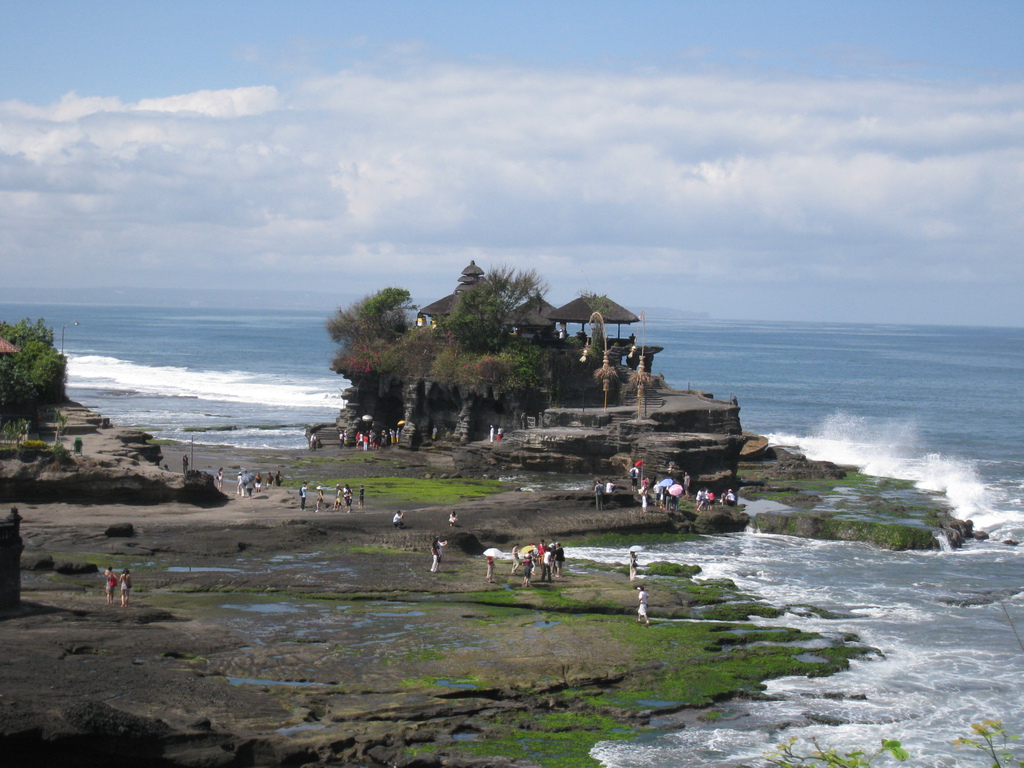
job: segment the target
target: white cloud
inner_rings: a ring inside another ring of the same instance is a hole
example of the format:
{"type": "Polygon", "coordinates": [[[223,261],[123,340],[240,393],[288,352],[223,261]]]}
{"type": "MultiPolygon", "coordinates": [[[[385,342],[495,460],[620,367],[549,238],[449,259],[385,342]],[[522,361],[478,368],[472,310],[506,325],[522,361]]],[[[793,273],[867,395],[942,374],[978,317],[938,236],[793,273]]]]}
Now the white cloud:
{"type": "MultiPolygon", "coordinates": [[[[129,104],[69,94],[54,106],[0,103],[0,242],[9,284],[187,285],[216,276],[228,283],[243,273],[252,287],[336,285],[356,294],[387,284],[404,284],[426,302],[449,290],[469,257],[483,264],[511,261],[540,269],[558,289],[552,299],[568,300],[576,289],[613,284],[615,298],[637,303],[674,286],[691,307],[721,313],[721,285],[744,283],[750,296],[757,288],[824,281],[841,293],[844,285],[900,280],[911,291],[970,284],[1024,287],[1019,247],[1024,230],[1024,83],[930,83],[876,79],[748,78],[724,76],[424,66],[412,72],[386,74],[354,70],[300,82],[288,91],[259,87],[193,93],[129,104]]],[[[1017,309],[999,315],[997,322],[1024,322],[1017,309]]]]}

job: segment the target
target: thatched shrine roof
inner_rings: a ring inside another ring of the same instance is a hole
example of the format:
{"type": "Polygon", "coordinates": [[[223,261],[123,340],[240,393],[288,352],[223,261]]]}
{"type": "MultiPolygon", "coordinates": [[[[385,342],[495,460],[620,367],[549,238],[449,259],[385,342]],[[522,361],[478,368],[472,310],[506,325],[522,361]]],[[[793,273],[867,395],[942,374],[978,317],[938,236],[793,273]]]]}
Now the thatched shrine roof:
{"type": "Polygon", "coordinates": [[[590,322],[590,318],[595,311],[599,311],[603,317],[606,324],[629,324],[640,321],[638,316],[610,299],[602,297],[592,303],[587,297],[580,297],[548,313],[548,319],[554,322],[579,323],[585,324],[590,322]]]}

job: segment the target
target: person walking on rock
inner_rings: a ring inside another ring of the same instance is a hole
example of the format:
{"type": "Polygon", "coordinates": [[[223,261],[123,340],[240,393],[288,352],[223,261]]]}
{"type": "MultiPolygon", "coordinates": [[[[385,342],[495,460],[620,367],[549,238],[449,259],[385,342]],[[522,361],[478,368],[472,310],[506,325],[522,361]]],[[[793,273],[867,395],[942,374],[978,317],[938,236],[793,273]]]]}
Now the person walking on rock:
{"type": "Polygon", "coordinates": [[[643,586],[639,586],[636,588],[638,591],[638,596],[637,623],[643,623],[648,627],[650,624],[648,613],[648,594],[643,586]]]}
{"type": "Polygon", "coordinates": [[[299,491],[300,503],[300,510],[304,510],[306,506],[307,492],[307,483],[304,481],[301,486],[299,491]]]}
{"type": "Polygon", "coordinates": [[[596,479],[594,488],[595,502],[595,506],[596,510],[603,510],[603,498],[605,490],[605,484],[600,479],[596,479]]]}
{"type": "Polygon", "coordinates": [[[631,582],[636,580],[637,576],[638,562],[636,551],[630,551],[629,556],[629,579],[631,582]]]}
{"type": "Polygon", "coordinates": [[[495,583],[494,576],[495,562],[495,558],[489,555],[487,558],[487,566],[486,579],[487,583],[495,583]]]}

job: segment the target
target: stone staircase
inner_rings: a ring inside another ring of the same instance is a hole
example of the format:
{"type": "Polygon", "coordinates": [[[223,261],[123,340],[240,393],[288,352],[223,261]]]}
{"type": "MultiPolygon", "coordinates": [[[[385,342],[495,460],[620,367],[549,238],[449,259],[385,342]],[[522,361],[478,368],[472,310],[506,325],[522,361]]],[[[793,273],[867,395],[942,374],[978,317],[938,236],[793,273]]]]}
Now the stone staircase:
{"type": "Polygon", "coordinates": [[[315,434],[319,440],[322,448],[341,448],[340,431],[336,425],[330,424],[319,424],[310,429],[307,434],[307,439],[311,434],[315,434]]]}
{"type": "MultiPolygon", "coordinates": [[[[665,399],[662,393],[660,385],[653,385],[644,388],[644,407],[647,413],[660,408],[665,405],[665,399]]],[[[622,397],[622,405],[631,407],[636,412],[638,396],[635,391],[628,390],[622,397]]]]}
{"type": "Polygon", "coordinates": [[[37,412],[38,426],[38,432],[40,439],[53,441],[60,426],[58,420],[58,414],[63,414],[68,420],[63,432],[64,436],[90,434],[95,432],[99,429],[105,429],[111,426],[109,419],[93,412],[87,408],[76,404],[41,406],[37,412]]]}

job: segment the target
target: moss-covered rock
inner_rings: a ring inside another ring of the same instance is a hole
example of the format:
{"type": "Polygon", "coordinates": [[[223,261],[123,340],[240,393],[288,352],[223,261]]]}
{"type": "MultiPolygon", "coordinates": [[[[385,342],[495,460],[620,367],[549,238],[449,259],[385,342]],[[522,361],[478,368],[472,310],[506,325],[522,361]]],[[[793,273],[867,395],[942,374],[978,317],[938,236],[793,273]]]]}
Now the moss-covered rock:
{"type": "Polygon", "coordinates": [[[861,520],[839,519],[828,515],[818,514],[783,513],[772,512],[759,514],[755,520],[756,529],[763,533],[770,533],[825,540],[859,541],[895,551],[939,549],[939,545],[931,530],[894,523],[880,523],[861,520]]]}

